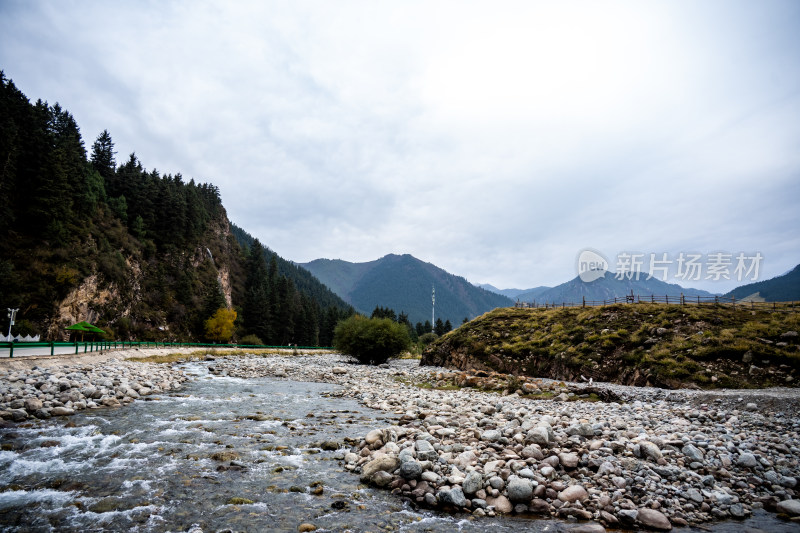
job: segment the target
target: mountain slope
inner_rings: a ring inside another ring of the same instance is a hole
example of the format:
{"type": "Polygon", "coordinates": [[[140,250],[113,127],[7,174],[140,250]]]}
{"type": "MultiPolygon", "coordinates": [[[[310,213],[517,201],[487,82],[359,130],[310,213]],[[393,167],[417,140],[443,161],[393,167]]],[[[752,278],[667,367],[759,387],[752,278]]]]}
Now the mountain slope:
{"type": "MultiPolygon", "coordinates": [[[[550,287],[543,286],[527,289],[500,289],[490,284],[478,284],[477,286],[491,292],[505,296],[512,299],[520,298],[524,295],[529,296],[538,294],[550,288],[550,287]]],[[[530,300],[521,300],[525,302],[530,300]]]]}
{"type": "Polygon", "coordinates": [[[654,278],[646,281],[646,275],[641,275],[639,280],[633,279],[618,280],[613,273],[607,271],[603,277],[588,283],[577,277],[567,282],[540,293],[533,298],[524,300],[521,294],[519,298],[523,301],[535,301],[541,303],[575,303],[580,302],[584,299],[598,301],[624,297],[631,294],[642,297],[653,295],[662,296],[678,297],[682,294],[687,297],[694,296],[713,296],[713,294],[702,290],[682,287],[676,284],[669,284],[654,278]]]}
{"type": "Polygon", "coordinates": [[[268,344],[329,345],[336,320],[353,312],[351,308],[306,272],[272,254],[266,260],[275,259],[276,269],[251,269],[250,246],[236,241],[216,186],[145,169],[133,153],[118,167],[111,135],[106,130],[97,137],[89,157],[75,119],[63,108],[40,101],[32,104],[0,70],[0,206],[0,307],[19,308],[12,334],[41,334],[46,340],[64,340],[66,326],[84,320],[98,325],[113,339],[189,341],[204,340],[227,341],[231,338],[212,338],[205,324],[220,308],[241,310],[256,284],[269,307],[263,314],[239,312],[234,339],[255,333],[245,325],[263,317],[262,340],[268,344]]]}
{"type": "Polygon", "coordinates": [[[432,264],[423,262],[410,255],[398,255],[390,254],[380,259],[365,263],[351,263],[339,260],[316,260],[302,265],[358,310],[368,314],[377,306],[387,307],[407,313],[411,322],[431,321],[431,288],[436,287],[435,317],[450,321],[454,325],[460,324],[463,318],[472,318],[497,307],[507,307],[514,303],[508,298],[471,285],[465,278],[450,274],[432,264]]]}
{"type": "Polygon", "coordinates": [[[756,294],[765,301],[770,302],[795,301],[800,300],[800,264],[791,271],[783,275],[771,279],[740,286],[724,296],[729,297],[734,297],[738,300],[744,299],[756,294]]]}

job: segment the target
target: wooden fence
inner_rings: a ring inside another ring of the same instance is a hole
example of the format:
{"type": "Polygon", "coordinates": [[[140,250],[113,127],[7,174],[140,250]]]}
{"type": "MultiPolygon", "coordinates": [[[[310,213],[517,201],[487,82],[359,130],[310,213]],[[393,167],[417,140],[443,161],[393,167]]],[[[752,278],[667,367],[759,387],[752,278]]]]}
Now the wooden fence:
{"type": "Polygon", "coordinates": [[[563,302],[559,303],[553,302],[525,302],[517,301],[513,307],[520,308],[544,308],[595,307],[617,304],[629,304],[644,303],[676,305],[706,305],[729,306],[733,307],[774,311],[790,311],[795,312],[800,310],[800,302],[758,302],[743,300],[738,301],[733,297],[711,296],[672,296],[666,295],[662,296],[654,295],[644,296],[631,294],[623,297],[616,297],[606,300],[587,300],[584,296],[581,302],[563,302]]]}

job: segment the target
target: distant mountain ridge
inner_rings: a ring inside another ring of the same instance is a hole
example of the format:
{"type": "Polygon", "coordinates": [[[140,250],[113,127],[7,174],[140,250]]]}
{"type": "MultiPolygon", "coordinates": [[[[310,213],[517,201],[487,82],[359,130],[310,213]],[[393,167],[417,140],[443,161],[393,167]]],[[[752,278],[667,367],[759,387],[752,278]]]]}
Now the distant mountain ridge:
{"type": "Polygon", "coordinates": [[[787,273],[770,279],[741,286],[724,295],[727,297],[734,297],[738,300],[742,300],[750,298],[770,302],[793,301],[800,300],[800,265],[798,265],[787,273]]]}
{"type": "Polygon", "coordinates": [[[542,286],[529,289],[518,289],[514,288],[510,289],[500,289],[490,284],[477,284],[477,286],[491,292],[505,296],[514,299],[519,298],[521,295],[530,293],[537,294],[545,290],[550,289],[550,287],[542,286]]]}
{"type": "Polygon", "coordinates": [[[584,299],[598,301],[624,297],[632,293],[641,297],[653,295],[660,296],[679,297],[683,295],[687,297],[698,296],[713,296],[713,294],[703,290],[683,287],[679,285],[667,283],[655,278],[648,280],[646,274],[640,275],[640,279],[617,279],[614,273],[606,271],[605,276],[591,282],[585,282],[578,277],[552,288],[545,288],[517,295],[517,299],[524,302],[555,303],[575,303],[580,302],[584,299]]]}
{"type": "Polygon", "coordinates": [[[513,306],[513,299],[475,286],[462,277],[451,274],[432,264],[424,262],[408,254],[400,255],[390,254],[377,260],[363,263],[352,263],[337,259],[318,259],[301,265],[347,302],[363,313],[368,314],[377,306],[388,307],[398,312],[407,312],[411,323],[431,321],[431,288],[436,287],[435,317],[450,321],[453,326],[458,326],[465,317],[471,319],[495,308],[513,306]]]}

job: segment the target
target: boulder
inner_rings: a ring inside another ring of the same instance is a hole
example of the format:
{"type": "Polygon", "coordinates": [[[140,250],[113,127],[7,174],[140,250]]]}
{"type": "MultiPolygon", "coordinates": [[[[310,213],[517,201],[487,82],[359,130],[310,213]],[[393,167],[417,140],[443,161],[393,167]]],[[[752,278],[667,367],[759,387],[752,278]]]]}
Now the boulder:
{"type": "Polygon", "coordinates": [[[672,525],[669,520],[664,514],[657,510],[648,508],[640,508],[638,512],[636,519],[642,525],[649,528],[662,531],[668,531],[672,529],[672,525]]]}
{"type": "Polygon", "coordinates": [[[558,499],[562,501],[571,503],[577,501],[583,501],[588,498],[588,494],[585,488],[581,485],[572,485],[562,490],[558,495],[558,499]]]}
{"type": "Polygon", "coordinates": [[[367,483],[372,475],[379,470],[390,472],[394,471],[398,467],[400,462],[397,457],[384,455],[366,463],[362,468],[362,473],[361,480],[367,483]]]}
{"type": "Polygon", "coordinates": [[[530,480],[516,477],[514,477],[508,481],[506,488],[509,500],[513,502],[528,502],[531,500],[533,493],[533,486],[530,480]]]}

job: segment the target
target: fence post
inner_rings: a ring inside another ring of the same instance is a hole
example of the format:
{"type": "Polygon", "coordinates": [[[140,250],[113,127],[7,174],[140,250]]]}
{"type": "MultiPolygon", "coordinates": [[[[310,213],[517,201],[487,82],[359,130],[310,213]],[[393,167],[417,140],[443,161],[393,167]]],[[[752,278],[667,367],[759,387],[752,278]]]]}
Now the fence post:
{"type": "Polygon", "coordinates": [[[697,295],[697,303],[699,306],[700,302],[700,297],[701,296],[697,295]]]}
{"type": "Polygon", "coordinates": [[[9,357],[12,358],[13,358],[14,343],[12,341],[9,345],[9,357]]]}
{"type": "Polygon", "coordinates": [[[735,310],[735,306],[736,302],[735,299],[735,295],[732,295],[732,305],[735,310]]]}
{"type": "Polygon", "coordinates": [[[651,303],[655,303],[654,299],[654,295],[651,294],[651,303]]]}
{"type": "Polygon", "coordinates": [[[717,296],[715,296],[715,305],[718,305],[719,303],[719,297],[717,296]]]}
{"type": "Polygon", "coordinates": [[[78,354],[79,346],[77,341],[75,341],[75,352],[76,356],[78,354]]]}
{"type": "Polygon", "coordinates": [[[54,354],[54,343],[52,340],[50,343],[50,349],[51,347],[50,354],[52,357],[54,354]]]}
{"type": "Polygon", "coordinates": [[[585,294],[582,298],[582,306],[584,309],[586,305],[585,294]]]}
{"type": "Polygon", "coordinates": [[[670,296],[666,295],[665,294],[666,304],[669,304],[669,297],[670,296]]]}

